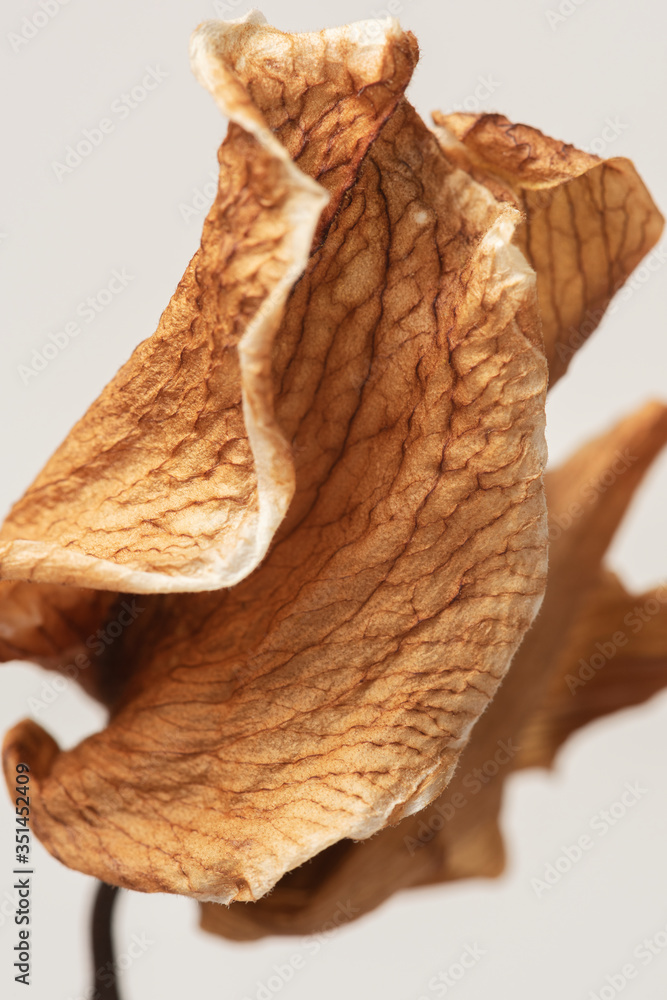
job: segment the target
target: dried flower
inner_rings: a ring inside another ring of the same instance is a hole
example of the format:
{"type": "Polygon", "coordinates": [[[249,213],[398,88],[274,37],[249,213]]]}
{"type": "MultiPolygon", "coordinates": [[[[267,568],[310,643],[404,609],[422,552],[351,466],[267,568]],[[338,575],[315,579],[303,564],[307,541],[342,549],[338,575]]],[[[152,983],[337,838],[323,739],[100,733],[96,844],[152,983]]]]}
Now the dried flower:
{"type": "Polygon", "coordinates": [[[281,34],[255,13],[237,22],[206,22],[192,36],[193,71],[232,122],[219,152],[220,184],[200,245],[153,336],[139,346],[10,513],[0,533],[0,652],[62,670],[84,656],[98,630],[115,638],[92,669],[81,672],[89,691],[110,706],[109,726],[66,753],[33,721],[22,721],[5,738],[5,768],[28,760],[35,787],[34,828],[48,849],[64,863],[119,886],[187,894],[204,902],[204,926],[234,938],[312,929],[345,892],[361,913],[400,887],[500,871],[503,849],[496,821],[503,780],[491,782],[462,809],[452,802],[464,775],[504,747],[503,778],[515,766],[550,762],[559,743],[583,721],[653,693],[666,649],[664,614],[577,703],[565,699],[559,680],[626,606],[622,586],[601,569],[601,558],[632,491],[667,434],[666,410],[655,403],[552,475],[547,490],[551,520],[575,503],[582,476],[622,446],[638,457],[552,544],[545,608],[519,649],[545,595],[548,531],[543,484],[545,395],[623,280],[658,238],[663,221],[629,161],[594,158],[497,116],[440,116],[432,133],[403,96],[418,57],[416,41],[389,18],[372,37],[363,23],[313,34],[281,34]],[[448,819],[421,832],[434,799],[448,819]],[[629,685],[626,672],[639,661],[640,684],[629,685]],[[261,899],[248,909],[212,905],[261,899]]]}

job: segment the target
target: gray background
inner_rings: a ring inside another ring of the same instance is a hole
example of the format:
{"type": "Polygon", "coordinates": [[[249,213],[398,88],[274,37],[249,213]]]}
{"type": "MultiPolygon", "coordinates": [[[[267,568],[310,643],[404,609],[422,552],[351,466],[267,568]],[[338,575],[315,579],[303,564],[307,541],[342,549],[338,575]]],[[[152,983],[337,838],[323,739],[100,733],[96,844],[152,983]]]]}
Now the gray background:
{"type": "MultiPolygon", "coordinates": [[[[0,507],[4,513],[138,342],[150,334],[198,242],[203,210],[186,222],[183,210],[210,179],[225,124],[188,69],[189,32],[204,18],[245,13],[246,4],[148,0],[70,0],[16,52],[10,38],[40,7],[35,1],[4,0],[1,13],[3,178],[0,224],[2,366],[0,371],[1,449],[0,507]],[[147,66],[159,66],[167,78],[124,120],[78,168],[58,181],[51,165],[144,76],[147,66]],[[75,318],[79,303],[106,286],[113,270],[124,268],[134,279],[44,370],[25,384],[19,372],[54,332],[75,318]]],[[[403,894],[372,915],[321,940],[276,939],[240,947],[198,932],[196,905],[186,898],[125,894],[117,914],[118,953],[124,956],[134,933],[152,942],[122,977],[124,998],[254,998],[278,966],[301,954],[305,965],[274,995],[299,1000],[335,997],[434,1000],[428,980],[452,966],[466,945],[478,945],[486,954],[447,994],[461,998],[587,998],[632,957],[635,946],[667,927],[667,808],[663,759],[667,748],[667,695],[601,722],[571,740],[552,774],[529,771],[508,782],[503,818],[509,853],[508,873],[497,882],[475,882],[403,894]],[[639,781],[648,792],[551,891],[538,898],[530,883],[618,797],[627,781],[639,781]]],[[[667,207],[664,14],[647,0],[563,0],[561,20],[546,15],[559,10],[555,0],[469,0],[467,4],[419,0],[393,0],[402,24],[416,32],[423,53],[409,93],[424,118],[434,109],[497,110],[597,153],[632,156],[663,212],[667,207]],[[604,143],[607,118],[619,122],[615,139],[604,143]]],[[[548,405],[548,440],[553,461],[651,396],[666,398],[665,267],[638,283],[576,359],[548,405]]],[[[6,915],[12,863],[12,813],[7,802],[0,814],[0,990],[4,996],[54,1000],[85,997],[88,983],[87,919],[92,883],[34,846],[34,981],[29,992],[14,985],[11,953],[15,928],[6,915]]],[[[611,550],[611,564],[634,589],[659,583],[667,577],[664,506],[667,489],[667,460],[662,458],[647,481],[611,550]]],[[[360,0],[266,0],[262,8],[270,22],[285,30],[310,30],[382,14],[382,5],[360,0]]],[[[103,725],[103,712],[71,685],[36,717],[65,748],[103,725]]],[[[30,666],[9,665],[0,670],[0,730],[29,714],[28,699],[39,698],[46,674],[30,666]]],[[[667,984],[667,950],[650,961],[621,992],[630,1000],[655,1000],[667,984]]]]}

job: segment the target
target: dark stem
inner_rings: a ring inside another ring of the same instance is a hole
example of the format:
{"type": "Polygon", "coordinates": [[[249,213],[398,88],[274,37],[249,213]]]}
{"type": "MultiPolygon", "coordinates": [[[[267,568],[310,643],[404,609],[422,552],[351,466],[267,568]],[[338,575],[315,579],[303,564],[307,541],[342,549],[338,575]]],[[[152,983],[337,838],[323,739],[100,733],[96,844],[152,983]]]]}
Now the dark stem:
{"type": "Polygon", "coordinates": [[[113,907],[119,888],[100,881],[95,899],[92,918],[93,984],[92,996],[99,1000],[120,1000],[117,984],[117,972],[115,962],[112,928],[113,907]]]}

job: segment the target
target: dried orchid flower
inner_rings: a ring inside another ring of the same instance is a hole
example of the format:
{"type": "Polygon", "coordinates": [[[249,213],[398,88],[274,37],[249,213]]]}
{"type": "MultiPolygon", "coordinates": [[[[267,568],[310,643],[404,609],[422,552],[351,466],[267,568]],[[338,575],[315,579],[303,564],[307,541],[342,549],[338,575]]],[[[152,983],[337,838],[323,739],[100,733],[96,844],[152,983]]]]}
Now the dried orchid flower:
{"type": "Polygon", "coordinates": [[[108,727],[66,753],[33,721],[20,722],[5,738],[7,780],[20,760],[29,763],[34,791],[34,829],[49,851],[66,864],[117,886],[186,894],[203,902],[203,927],[236,938],[311,930],[325,922],[343,892],[362,913],[402,887],[501,871],[503,855],[497,820],[503,781],[513,767],[548,763],[568,733],[595,716],[647,697],[664,683],[665,615],[576,702],[564,696],[561,679],[630,600],[600,562],[632,492],[667,436],[667,410],[654,403],[553,473],[544,488],[544,397],[584,338],[571,332],[595,326],[617,288],[658,239],[663,220],[629,160],[600,160],[497,116],[436,116],[437,129],[429,130],[403,95],[417,60],[417,42],[392,19],[305,34],[280,33],[255,12],[235,22],[205,22],[191,38],[192,69],[231,123],[219,151],[220,182],[200,244],[158,326],[104,390],[9,515],[0,533],[0,653],[62,671],[86,657],[91,636],[124,613],[132,620],[81,680],[111,710],[108,727]],[[639,456],[627,473],[551,545],[547,582],[548,518],[576,501],[581,479],[623,444],[639,456]],[[520,753],[463,809],[450,804],[461,778],[503,740],[519,736],[520,753]]]}

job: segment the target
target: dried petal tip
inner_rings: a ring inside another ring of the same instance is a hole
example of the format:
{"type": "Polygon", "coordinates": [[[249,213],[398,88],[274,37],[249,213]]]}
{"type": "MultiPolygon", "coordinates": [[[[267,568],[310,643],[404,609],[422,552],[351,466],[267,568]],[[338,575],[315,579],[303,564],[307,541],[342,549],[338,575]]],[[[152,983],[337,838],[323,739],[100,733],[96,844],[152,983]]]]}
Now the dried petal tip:
{"type": "Polygon", "coordinates": [[[289,446],[274,418],[270,351],[291,288],[307,263],[315,227],[328,198],[323,188],[298,169],[266,124],[235,64],[244,61],[244,40],[239,27],[226,27],[233,38],[224,60],[200,42],[194,46],[195,72],[233,123],[219,153],[220,181],[215,202],[206,220],[201,243],[161,320],[156,333],[139,347],[78,424],[10,514],[0,533],[0,573],[3,577],[138,592],[201,591],[232,585],[252,571],[263,557],[294,493],[294,470],[289,446]]]}
{"type": "Polygon", "coordinates": [[[665,222],[631,161],[617,157],[605,161],[545,135],[535,128],[513,123],[500,114],[435,114],[436,133],[450,158],[491,190],[496,197],[516,205],[525,215],[525,223],[516,230],[515,241],[537,273],[538,291],[551,386],[564,374],[574,354],[596,328],[615,293],[659,239],[665,222]]]}

